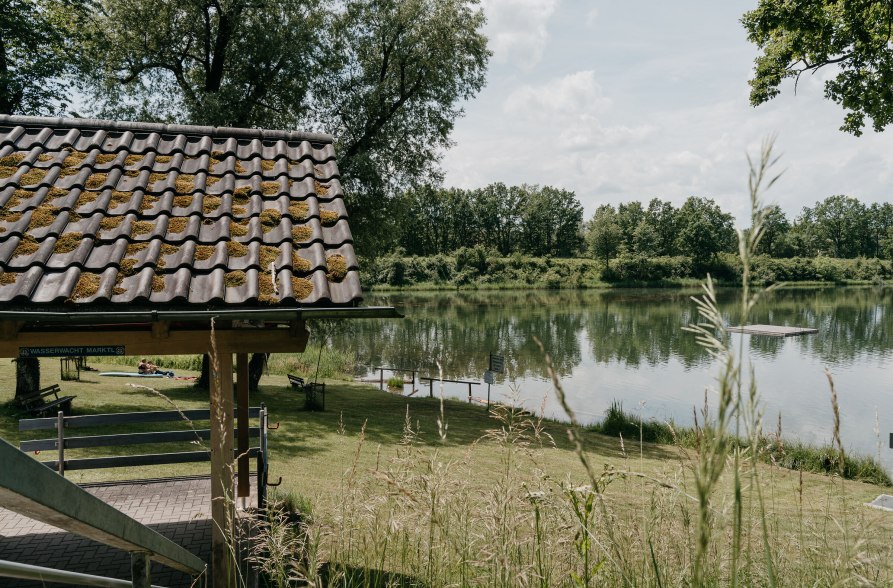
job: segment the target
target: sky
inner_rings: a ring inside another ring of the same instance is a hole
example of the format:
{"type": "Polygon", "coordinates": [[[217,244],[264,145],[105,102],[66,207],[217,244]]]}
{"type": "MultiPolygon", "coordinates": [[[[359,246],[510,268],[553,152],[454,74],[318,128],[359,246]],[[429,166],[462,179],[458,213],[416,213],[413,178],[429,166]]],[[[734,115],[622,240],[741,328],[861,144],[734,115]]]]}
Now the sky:
{"type": "Polygon", "coordinates": [[[488,68],[487,85],[476,98],[464,105],[465,116],[457,121],[452,137],[455,144],[444,156],[445,186],[471,189],[494,183],[551,185],[574,191],[588,220],[600,204],[660,198],[678,206],[691,195],[712,198],[742,226],[748,226],[747,155],[757,156],[761,142],[773,133],[782,177],[765,196],[766,202],[775,203],[793,220],[803,209],[833,194],[847,194],[867,203],[893,201],[893,127],[881,134],[867,129],[861,138],[842,132],[844,109],[824,98],[824,81],[835,74],[832,68],[801,80],[795,96],[792,83],[783,87],[782,95],[756,108],[749,105],[749,84],[757,48],[747,41],[739,16],[756,6],[756,0],[678,0],[671,2],[636,0],[480,0],[488,21],[485,30],[493,54],[488,68]]]}

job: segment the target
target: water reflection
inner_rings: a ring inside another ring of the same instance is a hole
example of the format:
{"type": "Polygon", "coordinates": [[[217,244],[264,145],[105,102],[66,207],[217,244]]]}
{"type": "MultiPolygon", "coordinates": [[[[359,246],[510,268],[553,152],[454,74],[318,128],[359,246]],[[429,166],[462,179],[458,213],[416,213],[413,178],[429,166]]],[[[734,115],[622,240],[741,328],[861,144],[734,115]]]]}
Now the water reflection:
{"type": "MultiPolygon", "coordinates": [[[[358,321],[350,333],[338,336],[332,345],[355,352],[362,363],[371,366],[401,366],[436,374],[440,365],[446,378],[480,380],[491,351],[505,355],[507,374],[496,392],[507,394],[507,379],[517,383],[529,405],[535,408],[550,391],[545,364],[533,338],[538,337],[550,354],[576,411],[586,420],[596,420],[615,398],[655,418],[671,418],[683,424],[691,420],[692,405],[701,405],[715,370],[709,356],[682,327],[697,320],[696,307],[689,297],[699,293],[659,290],[615,290],[603,291],[466,292],[460,293],[399,293],[367,297],[367,304],[398,306],[407,318],[395,321],[358,321]]],[[[822,371],[826,366],[837,375],[845,424],[851,445],[866,453],[876,454],[877,438],[873,432],[877,407],[883,435],[892,430],[893,401],[888,382],[893,360],[893,290],[880,288],[829,288],[821,289],[787,289],[769,293],[754,308],[749,322],[818,328],[820,334],[786,339],[736,335],[735,344],[743,343],[757,371],[767,419],[773,423],[781,411],[787,432],[809,441],[825,441],[829,430],[827,387],[822,371]]],[[[738,324],[736,289],[719,292],[719,302],[730,324],[738,324]]],[[[547,397],[546,410],[554,414],[558,405],[547,397]]]]}

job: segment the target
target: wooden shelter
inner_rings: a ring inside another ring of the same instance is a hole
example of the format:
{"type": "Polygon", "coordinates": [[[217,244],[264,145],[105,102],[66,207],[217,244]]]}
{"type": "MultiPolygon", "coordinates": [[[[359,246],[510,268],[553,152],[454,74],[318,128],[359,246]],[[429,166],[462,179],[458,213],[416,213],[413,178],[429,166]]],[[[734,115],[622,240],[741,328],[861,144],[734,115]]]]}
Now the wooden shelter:
{"type": "Polygon", "coordinates": [[[103,355],[213,354],[216,364],[211,393],[213,536],[211,567],[215,586],[228,583],[225,535],[234,497],[248,495],[247,463],[239,465],[237,490],[232,489],[233,449],[247,449],[247,435],[233,440],[233,356],[237,370],[237,427],[247,433],[248,385],[248,352],[303,352],[308,339],[307,318],[395,317],[393,308],[360,308],[361,289],[331,137],[319,134],[102,121],[0,116],[0,358],[103,355]]]}

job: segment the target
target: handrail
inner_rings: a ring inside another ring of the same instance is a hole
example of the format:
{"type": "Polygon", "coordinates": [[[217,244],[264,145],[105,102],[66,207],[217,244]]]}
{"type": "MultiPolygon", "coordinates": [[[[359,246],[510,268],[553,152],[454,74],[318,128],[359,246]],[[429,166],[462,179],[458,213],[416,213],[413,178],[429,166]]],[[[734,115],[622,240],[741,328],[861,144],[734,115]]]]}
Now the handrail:
{"type": "Polygon", "coordinates": [[[469,381],[465,380],[458,380],[430,377],[424,377],[420,376],[419,379],[420,384],[426,379],[429,383],[429,397],[434,398],[433,391],[434,382],[437,381],[442,383],[447,382],[464,384],[468,386],[468,399],[469,403],[473,401],[471,386],[474,385],[480,385],[480,382],[469,381]]]}
{"type": "MultiPolygon", "coordinates": [[[[201,421],[210,420],[210,409],[191,409],[180,411],[175,410],[167,411],[156,411],[69,416],[64,416],[64,427],[90,427],[114,424],[126,424],[164,422],[185,420],[194,421],[201,421]]],[[[23,419],[19,421],[19,431],[47,429],[57,429],[57,421],[56,417],[43,417],[45,418],[23,419]]],[[[259,418],[260,407],[249,407],[249,418],[259,418]]]]}
{"type": "Polygon", "coordinates": [[[125,551],[146,553],[148,558],[192,575],[198,575],[204,571],[205,563],[192,553],[99,499],[33,459],[5,441],[0,439],[0,503],[5,508],[36,520],[125,551]]]}
{"type": "MultiPolygon", "coordinates": [[[[107,588],[132,588],[134,584],[130,581],[63,570],[8,561],[0,559],[0,577],[33,580],[40,582],[50,582],[107,588]]],[[[152,588],[164,588],[152,584],[152,588]]]]}

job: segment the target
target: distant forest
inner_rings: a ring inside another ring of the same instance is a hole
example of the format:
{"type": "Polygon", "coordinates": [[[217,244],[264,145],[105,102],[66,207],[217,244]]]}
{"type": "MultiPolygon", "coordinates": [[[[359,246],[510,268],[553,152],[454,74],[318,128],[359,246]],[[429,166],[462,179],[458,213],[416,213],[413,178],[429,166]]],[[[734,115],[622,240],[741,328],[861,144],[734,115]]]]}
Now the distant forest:
{"type": "MultiPolygon", "coordinates": [[[[512,186],[496,183],[477,190],[448,189],[427,186],[404,192],[399,215],[390,225],[396,233],[389,236],[398,255],[417,256],[451,254],[463,248],[484,248],[494,255],[522,254],[537,257],[589,257],[607,262],[619,256],[658,257],[686,256],[696,263],[707,263],[721,253],[734,253],[737,247],[732,215],[722,210],[711,198],[691,196],[678,208],[669,202],[654,197],[647,203],[632,201],[618,205],[601,205],[592,217],[584,222],[582,206],[573,192],[548,186],[512,186]]],[[[816,257],[893,259],[893,203],[865,205],[854,197],[834,195],[803,209],[796,218],[790,220],[778,206],[772,208],[767,218],[759,252],[773,258],[816,257]]]]}

